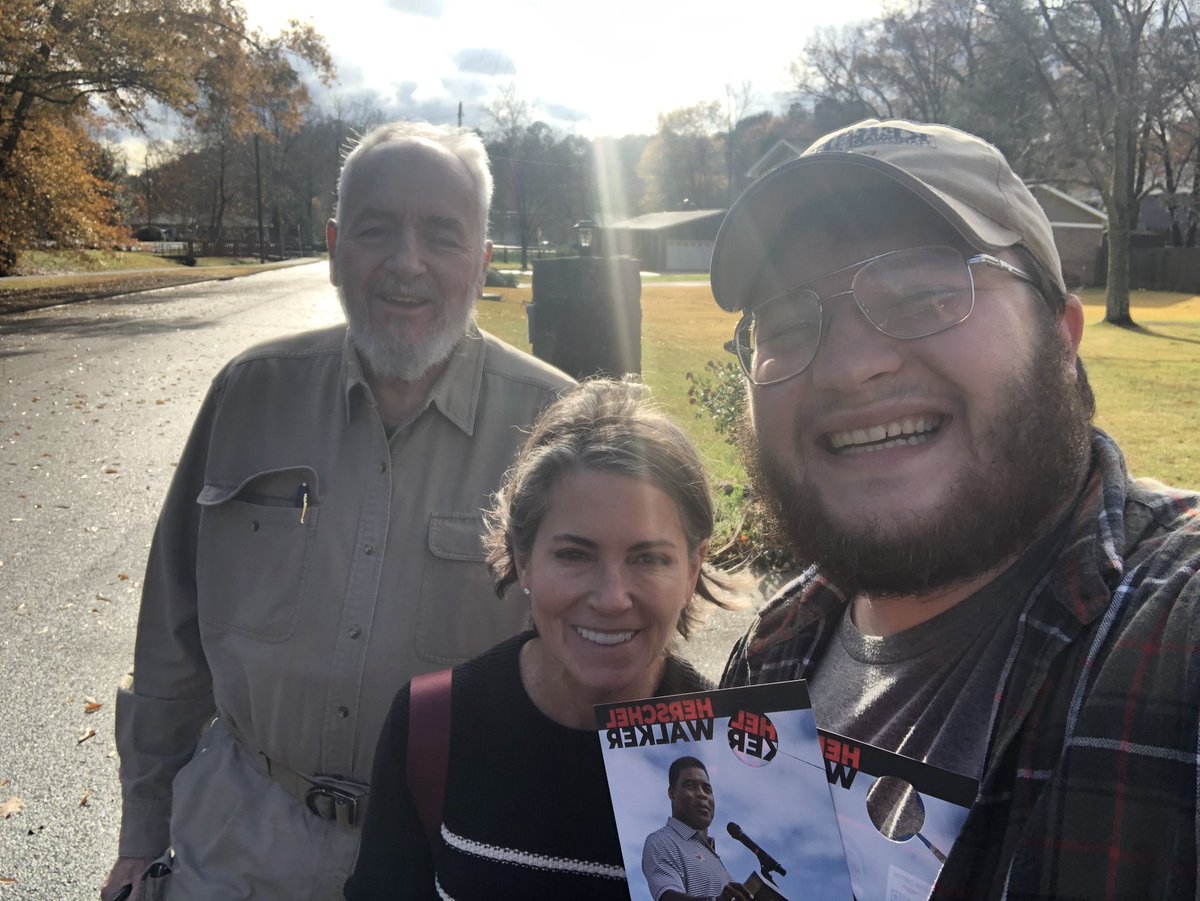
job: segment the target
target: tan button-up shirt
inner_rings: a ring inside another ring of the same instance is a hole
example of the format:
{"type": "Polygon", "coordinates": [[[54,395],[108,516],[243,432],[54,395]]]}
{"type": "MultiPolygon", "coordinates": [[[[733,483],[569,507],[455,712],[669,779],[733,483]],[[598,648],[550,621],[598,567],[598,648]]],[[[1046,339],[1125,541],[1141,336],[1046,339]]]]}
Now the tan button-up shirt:
{"type": "Polygon", "coordinates": [[[172,779],[193,753],[203,725],[217,712],[239,729],[248,745],[296,771],[368,781],[377,736],[395,691],[414,675],[463,661],[523,627],[527,612],[522,598],[497,599],[482,559],[481,514],[537,413],[572,383],[565,375],[474,329],[458,347],[419,415],[388,438],[345,332],[341,326],[266,344],[242,354],[220,372],[203,404],[160,517],[149,559],[136,645],[134,687],[119,693],[117,715],[124,805],[121,854],[152,857],[167,848],[172,779]]]}

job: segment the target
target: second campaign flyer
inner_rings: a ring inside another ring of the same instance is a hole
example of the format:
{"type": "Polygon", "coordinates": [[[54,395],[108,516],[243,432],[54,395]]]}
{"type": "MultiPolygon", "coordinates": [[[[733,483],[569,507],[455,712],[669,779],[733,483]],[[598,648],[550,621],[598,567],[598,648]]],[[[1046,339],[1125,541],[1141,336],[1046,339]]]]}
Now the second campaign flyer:
{"type": "Polygon", "coordinates": [[[976,796],[977,781],[817,728],[804,680],[596,706],[597,724],[630,893],[633,901],[652,901],[667,885],[690,895],[717,895],[726,881],[742,883],[756,901],[827,899],[867,901],[917,901],[927,898],[976,796]],[[676,785],[669,776],[675,763],[676,785]]]}

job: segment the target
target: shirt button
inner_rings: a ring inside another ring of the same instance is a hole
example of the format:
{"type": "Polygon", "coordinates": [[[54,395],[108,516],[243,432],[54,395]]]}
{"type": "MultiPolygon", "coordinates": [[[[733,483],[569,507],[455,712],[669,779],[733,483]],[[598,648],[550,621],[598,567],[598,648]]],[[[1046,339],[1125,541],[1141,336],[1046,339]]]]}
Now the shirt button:
{"type": "Polygon", "coordinates": [[[356,626],[349,628],[348,634],[351,639],[358,639],[361,634],[361,629],[356,626]]]}
{"type": "Polygon", "coordinates": [[[338,707],[336,712],[339,718],[345,719],[349,716],[349,712],[348,708],[344,706],[338,707]]]}
{"type": "Polygon", "coordinates": [[[375,550],[374,545],[370,544],[365,544],[363,550],[366,555],[370,555],[374,554],[375,550]]]}
{"type": "Polygon", "coordinates": [[[378,470],[381,474],[386,472],[386,463],[382,462],[378,465],[378,470]]]}

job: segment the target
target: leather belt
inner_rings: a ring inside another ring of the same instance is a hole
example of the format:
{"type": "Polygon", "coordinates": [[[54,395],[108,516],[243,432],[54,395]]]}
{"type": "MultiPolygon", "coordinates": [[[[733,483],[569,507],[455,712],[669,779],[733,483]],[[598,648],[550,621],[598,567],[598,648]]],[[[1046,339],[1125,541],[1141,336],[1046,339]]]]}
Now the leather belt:
{"type": "Polygon", "coordinates": [[[221,718],[223,723],[256,769],[270,777],[286,791],[304,804],[311,813],[323,820],[336,823],[350,829],[359,829],[365,819],[369,796],[369,786],[336,776],[316,775],[308,776],[273,760],[261,751],[254,751],[241,732],[230,720],[221,718]]]}

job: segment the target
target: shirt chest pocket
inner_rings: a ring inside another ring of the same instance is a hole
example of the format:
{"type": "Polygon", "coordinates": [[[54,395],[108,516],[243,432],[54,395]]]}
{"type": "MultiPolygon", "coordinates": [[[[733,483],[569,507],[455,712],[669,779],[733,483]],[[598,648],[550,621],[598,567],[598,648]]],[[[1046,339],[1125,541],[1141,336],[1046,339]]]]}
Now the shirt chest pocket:
{"type": "Polygon", "coordinates": [[[430,518],[426,555],[420,593],[416,648],[422,659],[442,664],[454,664],[479,654],[501,640],[522,630],[527,616],[527,606],[519,592],[510,592],[506,599],[497,598],[486,564],[482,540],[483,520],[480,514],[433,513],[430,518]]]}
{"type": "Polygon", "coordinates": [[[302,605],[320,511],[317,473],[309,467],[293,467],[250,474],[235,486],[207,483],[196,500],[201,508],[197,557],[198,617],[202,625],[224,631],[232,631],[267,642],[283,642],[293,634],[302,605]]]}

